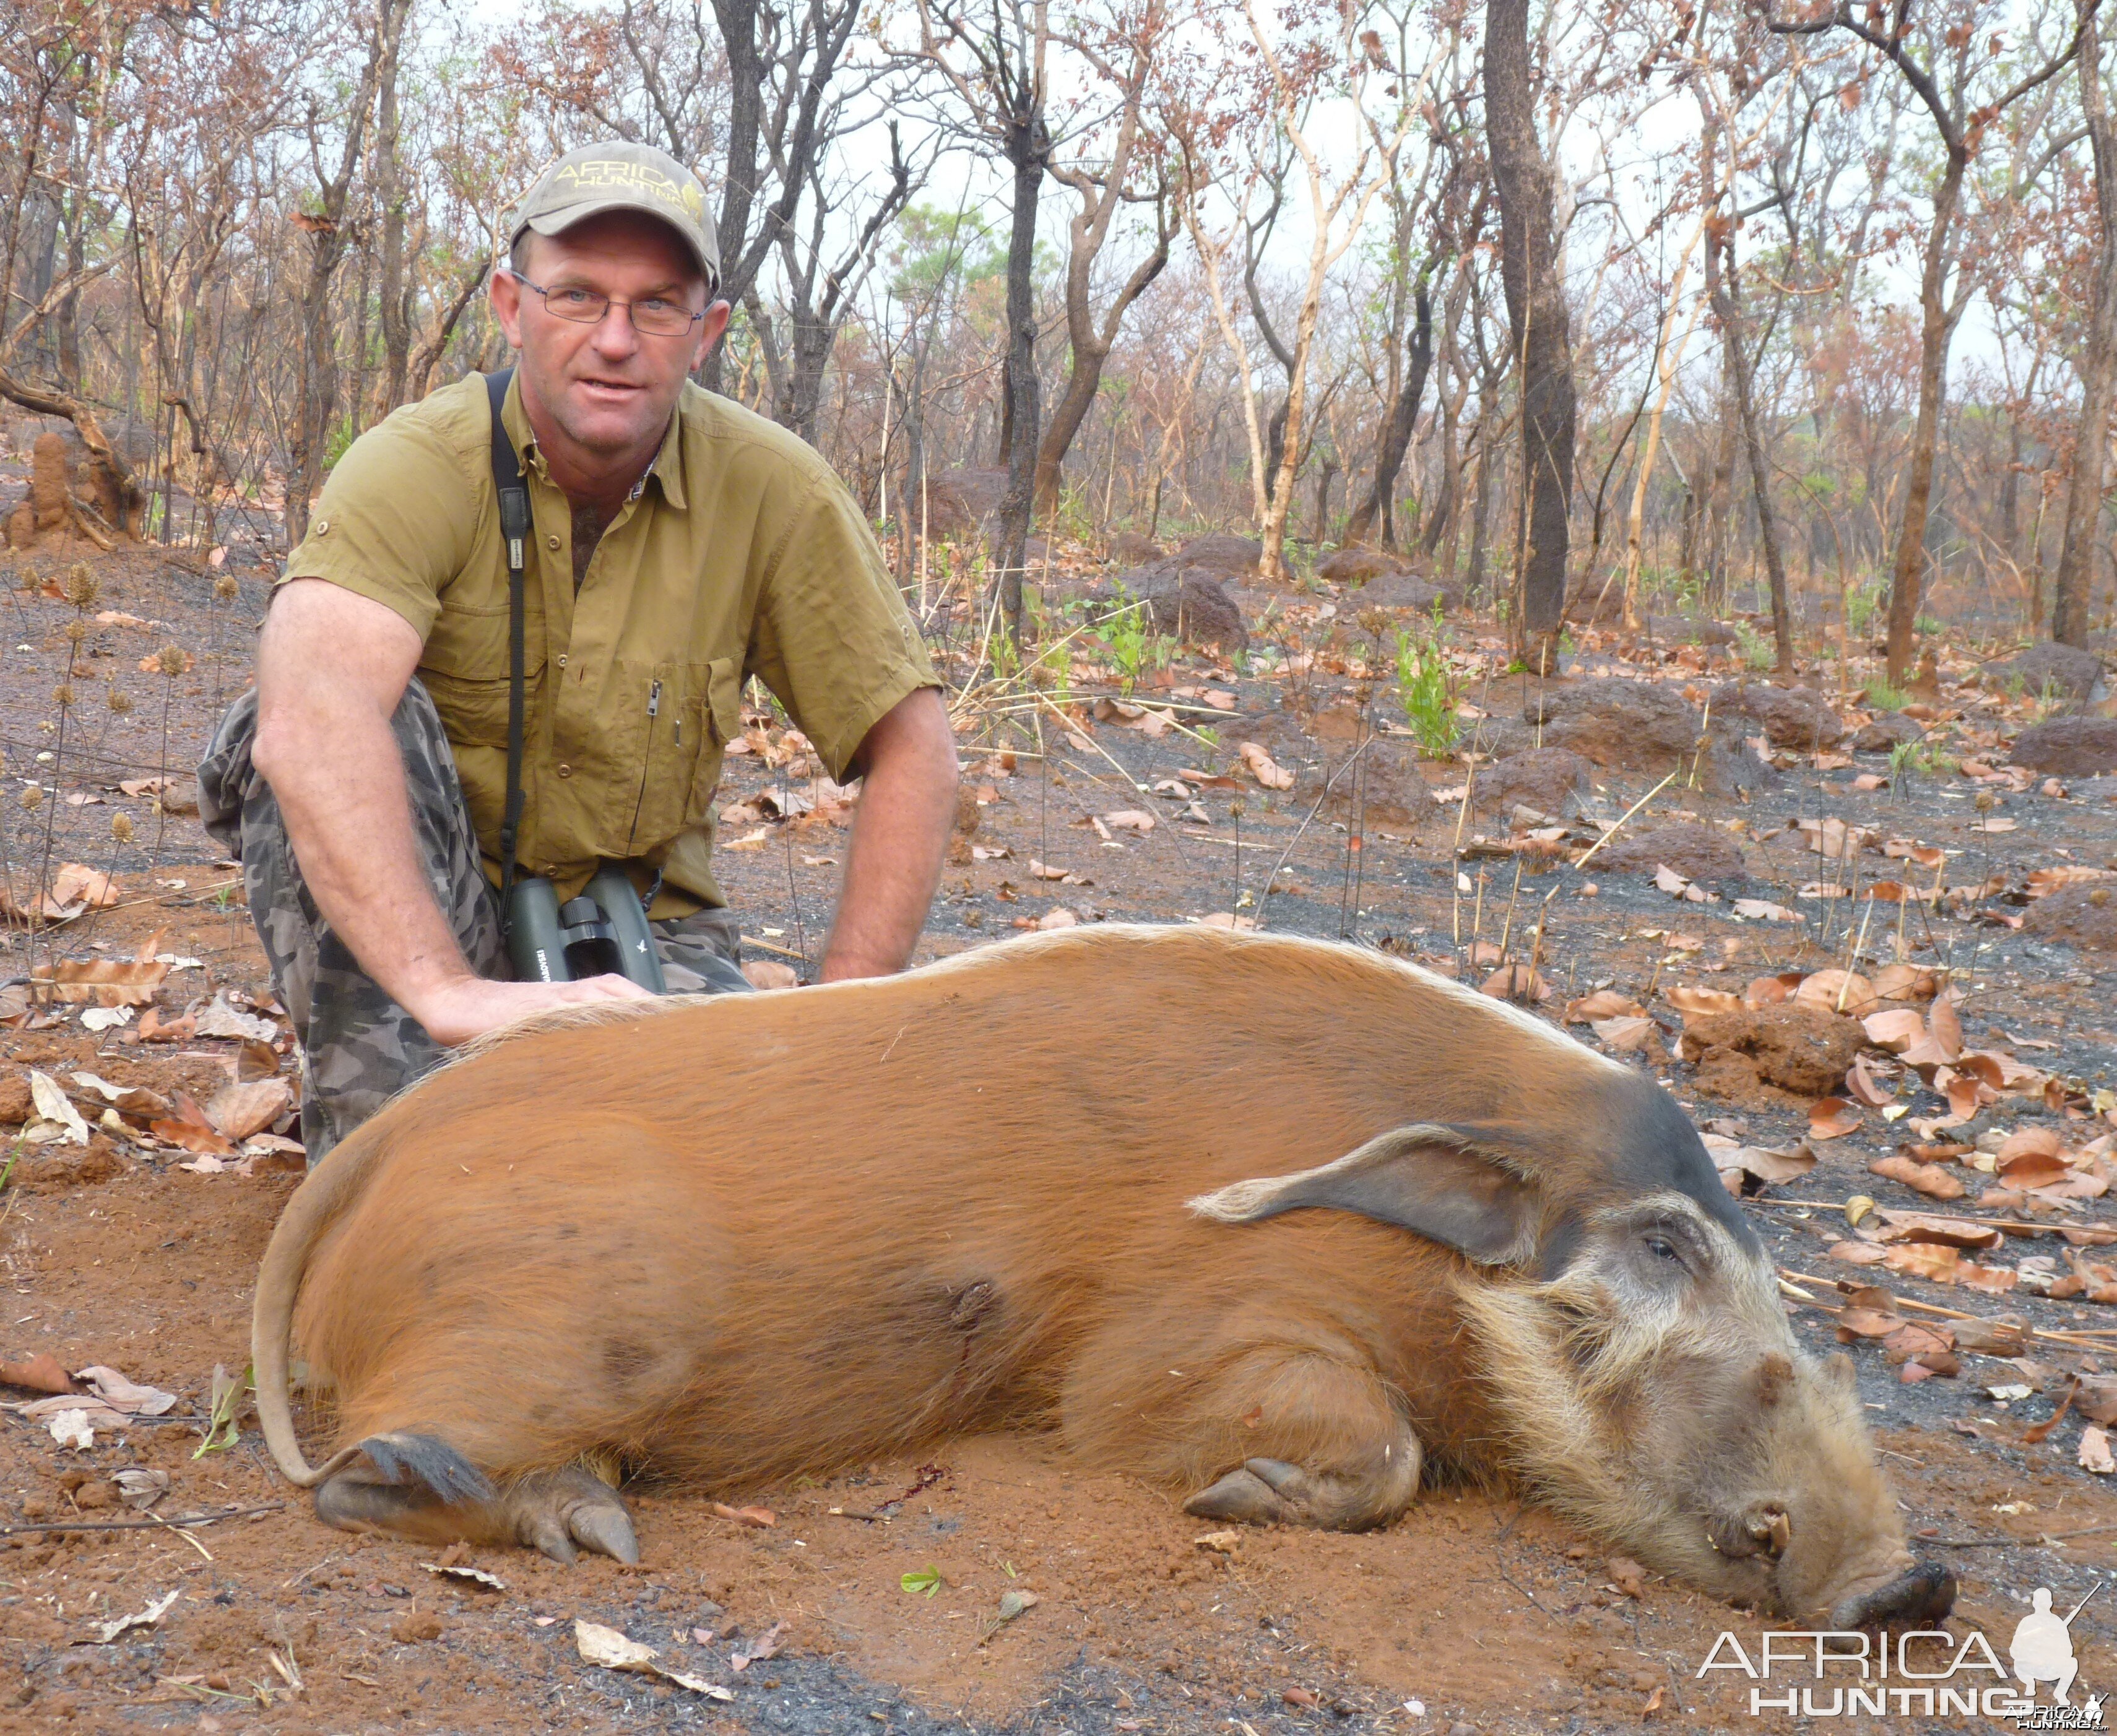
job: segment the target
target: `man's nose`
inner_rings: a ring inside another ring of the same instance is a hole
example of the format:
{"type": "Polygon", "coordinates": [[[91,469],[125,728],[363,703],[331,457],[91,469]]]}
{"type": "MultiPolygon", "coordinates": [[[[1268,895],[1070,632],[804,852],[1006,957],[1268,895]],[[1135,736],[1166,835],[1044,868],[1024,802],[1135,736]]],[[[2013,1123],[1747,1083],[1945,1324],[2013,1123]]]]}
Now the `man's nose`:
{"type": "Polygon", "coordinates": [[[639,335],[631,320],[630,305],[613,301],[595,329],[593,342],[598,352],[612,360],[627,357],[639,348],[639,335]]]}

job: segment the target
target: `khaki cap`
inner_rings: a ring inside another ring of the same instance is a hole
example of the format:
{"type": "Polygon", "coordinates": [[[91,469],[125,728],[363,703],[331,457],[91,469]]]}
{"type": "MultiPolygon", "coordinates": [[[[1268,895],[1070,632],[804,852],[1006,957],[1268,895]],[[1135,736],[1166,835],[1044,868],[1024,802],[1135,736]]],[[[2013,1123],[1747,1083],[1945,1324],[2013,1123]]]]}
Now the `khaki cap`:
{"type": "Polygon", "coordinates": [[[510,235],[510,248],[526,230],[555,237],[579,222],[605,212],[629,209],[662,220],[680,237],[714,288],[721,282],[716,229],[699,177],[666,153],[652,146],[614,140],[575,149],[562,156],[540,177],[515,213],[510,235]]]}

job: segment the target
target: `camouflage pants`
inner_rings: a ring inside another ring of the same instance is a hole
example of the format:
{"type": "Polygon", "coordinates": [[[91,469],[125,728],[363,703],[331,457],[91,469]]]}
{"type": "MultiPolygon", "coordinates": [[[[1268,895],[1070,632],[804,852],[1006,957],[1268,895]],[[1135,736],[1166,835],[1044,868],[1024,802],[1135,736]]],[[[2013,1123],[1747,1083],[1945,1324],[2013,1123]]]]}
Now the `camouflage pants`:
{"type": "MultiPolygon", "coordinates": [[[[242,863],[247,899],[278,995],[297,1034],[302,1062],[302,1135],[311,1167],[397,1092],[437,1066],[447,1051],[367,975],[320,911],[305,882],[272,790],[251,763],[257,708],[254,688],[235,702],[219,725],[198,774],[201,817],[212,836],[242,863]]],[[[487,878],[449,744],[430,697],[415,677],[393,716],[392,728],[406,771],[414,849],[434,897],[474,972],[492,978],[510,978],[496,896],[487,878]]],[[[737,965],[738,924],[730,911],[708,909],[687,917],[651,924],[671,992],[746,992],[751,988],[737,965]]]]}

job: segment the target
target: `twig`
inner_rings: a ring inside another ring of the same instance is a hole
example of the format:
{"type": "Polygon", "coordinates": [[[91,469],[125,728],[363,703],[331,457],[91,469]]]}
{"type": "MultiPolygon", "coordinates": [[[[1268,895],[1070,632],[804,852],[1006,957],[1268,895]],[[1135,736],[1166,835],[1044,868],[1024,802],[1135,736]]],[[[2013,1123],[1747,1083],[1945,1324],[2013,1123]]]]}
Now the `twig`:
{"type": "Polygon", "coordinates": [[[183,1529],[283,1509],[287,1504],[282,1500],[261,1505],[229,1509],[169,1520],[155,1517],[130,1520],[28,1522],[0,1527],[0,1536],[49,1532],[92,1531],[151,1528],[183,1529]]]}

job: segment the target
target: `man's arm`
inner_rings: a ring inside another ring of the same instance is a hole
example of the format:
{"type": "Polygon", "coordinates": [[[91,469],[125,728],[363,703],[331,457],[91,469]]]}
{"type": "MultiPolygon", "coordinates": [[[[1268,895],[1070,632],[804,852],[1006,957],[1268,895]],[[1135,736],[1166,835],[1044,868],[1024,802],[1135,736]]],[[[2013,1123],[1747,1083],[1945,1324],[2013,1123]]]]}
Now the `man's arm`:
{"type": "Polygon", "coordinates": [[[478,978],[471,970],[417,860],[404,766],[390,721],[422,651],[417,633],[390,607],[324,580],[297,579],[283,586],[268,612],[258,656],[259,718],[252,762],[273,789],[304,879],[321,911],[366,972],[440,1043],[449,1046],[551,1005],[644,993],[622,978],[609,975],[566,984],[499,983],[478,978]]]}
{"type": "Polygon", "coordinates": [[[898,702],[870,728],[852,762],[863,778],[837,914],[820,972],[821,981],[888,974],[903,969],[921,932],[939,878],[954,813],[957,770],[954,737],[941,695],[933,688],[920,688],[898,702]]]}

